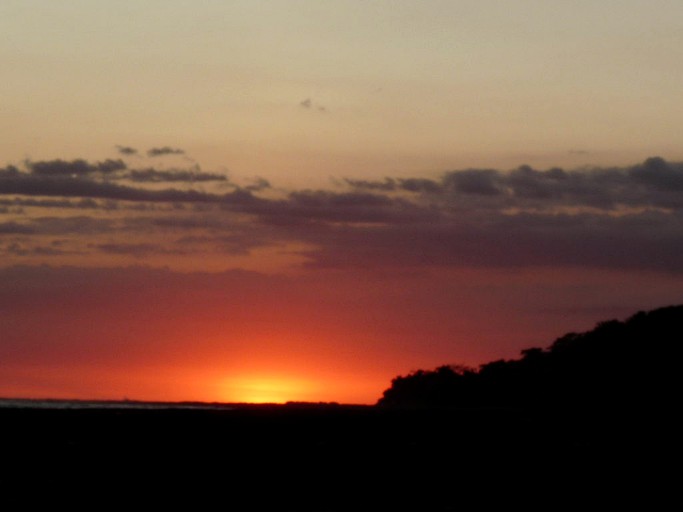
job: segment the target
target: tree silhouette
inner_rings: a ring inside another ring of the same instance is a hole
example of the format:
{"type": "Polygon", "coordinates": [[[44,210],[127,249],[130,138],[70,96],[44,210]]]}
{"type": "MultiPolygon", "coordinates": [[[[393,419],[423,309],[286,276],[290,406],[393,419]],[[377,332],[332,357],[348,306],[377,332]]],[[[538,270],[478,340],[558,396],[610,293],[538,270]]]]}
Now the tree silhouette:
{"type": "Polygon", "coordinates": [[[679,362],[683,335],[683,306],[678,305],[637,313],[625,321],[611,320],[598,323],[593,330],[582,333],[569,333],[555,340],[548,349],[532,348],[523,350],[519,359],[494,361],[481,365],[477,370],[443,365],[433,370],[418,370],[406,376],[396,377],[377,404],[383,406],[438,407],[515,407],[551,409],[568,408],[601,411],[632,407],[652,407],[677,403],[682,382],[679,362]]]}

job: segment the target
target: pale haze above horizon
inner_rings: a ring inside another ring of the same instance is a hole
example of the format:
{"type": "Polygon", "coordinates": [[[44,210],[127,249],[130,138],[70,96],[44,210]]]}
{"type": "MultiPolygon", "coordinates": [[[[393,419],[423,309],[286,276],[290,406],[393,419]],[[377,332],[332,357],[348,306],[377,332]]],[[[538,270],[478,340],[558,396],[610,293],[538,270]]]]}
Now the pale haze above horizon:
{"type": "Polygon", "coordinates": [[[305,177],[323,184],[330,178],[426,173],[471,167],[515,168],[519,165],[545,166],[624,165],[657,155],[674,160],[683,159],[677,127],[683,111],[680,99],[683,4],[678,1],[617,0],[554,2],[535,0],[489,1],[228,1],[4,1],[0,7],[0,56],[3,66],[0,148],[7,162],[30,158],[104,158],[113,144],[149,147],[168,144],[183,147],[207,168],[292,182],[305,177]]]}

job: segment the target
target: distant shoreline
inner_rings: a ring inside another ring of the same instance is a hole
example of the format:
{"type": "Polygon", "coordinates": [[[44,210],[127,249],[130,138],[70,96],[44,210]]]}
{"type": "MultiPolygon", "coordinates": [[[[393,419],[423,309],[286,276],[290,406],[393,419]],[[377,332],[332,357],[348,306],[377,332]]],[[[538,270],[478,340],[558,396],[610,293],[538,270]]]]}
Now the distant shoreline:
{"type": "Polygon", "coordinates": [[[274,403],[224,402],[180,401],[167,402],[161,401],[129,400],[81,399],[37,398],[10,398],[0,397],[0,409],[9,409],[13,408],[26,409],[137,409],[153,410],[174,409],[223,410],[265,408],[336,408],[340,407],[361,408],[370,408],[375,406],[360,404],[341,404],[334,402],[296,402],[274,403]]]}

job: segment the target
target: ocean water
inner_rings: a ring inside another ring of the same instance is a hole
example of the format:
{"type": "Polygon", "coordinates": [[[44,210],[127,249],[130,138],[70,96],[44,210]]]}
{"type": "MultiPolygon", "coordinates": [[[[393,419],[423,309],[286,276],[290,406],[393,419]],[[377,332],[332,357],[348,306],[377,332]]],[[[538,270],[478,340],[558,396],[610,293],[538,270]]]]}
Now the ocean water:
{"type": "Polygon", "coordinates": [[[231,410],[235,407],[229,404],[215,403],[187,402],[150,402],[126,400],[118,401],[78,400],[48,399],[14,399],[0,398],[0,409],[94,409],[159,410],[177,409],[190,410],[231,410]]]}

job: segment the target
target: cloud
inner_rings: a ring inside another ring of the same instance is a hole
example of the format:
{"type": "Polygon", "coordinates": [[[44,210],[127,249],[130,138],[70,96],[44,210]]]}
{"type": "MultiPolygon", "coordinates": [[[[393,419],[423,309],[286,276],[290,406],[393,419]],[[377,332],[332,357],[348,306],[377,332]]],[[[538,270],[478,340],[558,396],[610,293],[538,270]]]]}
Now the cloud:
{"type": "Polygon", "coordinates": [[[186,170],[130,169],[119,159],[90,164],[84,160],[63,161],[57,160],[27,163],[27,172],[12,166],[0,169],[0,194],[8,195],[56,197],[79,197],[93,201],[100,198],[144,202],[217,203],[250,213],[266,215],[270,212],[303,215],[311,214],[312,220],[323,218],[344,218],[344,212],[366,212],[369,219],[375,213],[423,208],[426,203],[441,209],[464,208],[474,211],[485,209],[530,209],[551,211],[568,207],[574,208],[587,207],[608,210],[623,208],[683,208],[683,164],[667,162],[656,157],[634,166],[619,168],[601,168],[567,171],[557,168],[538,170],[525,166],[506,172],[489,169],[472,169],[445,172],[440,179],[412,178],[386,178],[382,181],[345,179],[344,183],[353,191],[323,190],[294,190],[285,200],[263,199],[254,194],[272,187],[268,181],[259,178],[255,183],[242,188],[235,185],[232,192],[222,194],[191,189],[149,188],[143,185],[170,182],[194,183],[203,182],[224,182],[228,179],[222,174],[202,172],[198,168],[186,170]],[[412,197],[396,197],[397,192],[409,193],[412,197]],[[127,179],[134,184],[129,185],[113,182],[127,179]]]}
{"type": "Polygon", "coordinates": [[[64,161],[59,159],[57,160],[34,162],[27,162],[27,166],[33,174],[48,176],[84,176],[99,172],[106,174],[113,173],[127,168],[126,164],[121,160],[116,160],[108,159],[102,162],[91,164],[82,159],[70,161],[64,161]]]}
{"type": "Polygon", "coordinates": [[[147,151],[147,155],[150,157],[156,157],[166,155],[180,155],[185,154],[184,150],[178,148],[174,148],[167,146],[162,147],[156,147],[152,148],[147,151]]]}
{"type": "Polygon", "coordinates": [[[121,154],[126,155],[134,155],[138,153],[138,150],[132,147],[127,146],[117,145],[116,147],[118,152],[121,154]]]}
{"type": "Polygon", "coordinates": [[[314,268],[360,267],[365,268],[487,267],[586,266],[683,272],[683,263],[678,256],[683,250],[683,165],[655,157],[633,166],[566,170],[558,168],[539,170],[526,165],[513,170],[471,169],[444,172],[440,177],[388,177],[382,180],[344,179],[337,188],[322,190],[303,188],[275,196],[268,181],[261,179],[243,188],[231,183],[231,191],[219,194],[211,182],[226,182],[225,176],[193,170],[126,169],[116,163],[90,163],[83,160],[35,162],[23,170],[10,166],[0,170],[0,197],[0,206],[8,206],[0,232],[6,236],[71,235],[78,238],[107,232],[108,241],[89,242],[96,251],[135,257],[152,254],[180,254],[188,257],[206,252],[248,254],[256,247],[306,246],[298,252],[314,268]],[[61,214],[41,217],[18,210],[34,206],[63,210],[61,214]],[[92,217],[72,217],[66,209],[93,208],[92,217]],[[181,182],[184,189],[158,187],[158,183],[181,182]],[[125,202],[126,210],[106,207],[114,202],[125,202]],[[139,210],[136,218],[123,216],[133,208],[139,210]],[[201,182],[208,190],[197,190],[193,185],[201,182]]]}
{"type": "Polygon", "coordinates": [[[89,198],[85,198],[79,201],[73,201],[66,199],[39,199],[15,197],[13,200],[0,199],[0,205],[13,206],[22,208],[27,207],[62,209],[96,209],[104,206],[94,200],[89,198]]]}
{"type": "Polygon", "coordinates": [[[679,192],[683,191],[683,164],[676,164],[670,163],[659,157],[653,157],[647,159],[644,163],[633,167],[629,171],[629,176],[638,182],[657,190],[679,192]]]}
{"type": "Polygon", "coordinates": [[[421,268],[438,267],[469,268],[578,267],[683,272],[683,267],[678,256],[683,249],[682,228],[671,228],[669,223],[680,224],[681,218],[672,219],[669,214],[653,214],[644,218],[640,216],[614,218],[594,215],[572,216],[525,215],[507,217],[497,215],[469,219],[465,222],[447,218],[440,222],[400,225],[338,226],[310,238],[311,243],[318,243],[317,248],[307,253],[310,259],[308,265],[315,268],[421,268]]]}
{"type": "MultiPolygon", "coordinates": [[[[677,256],[683,248],[683,196],[681,189],[683,166],[655,158],[635,166],[568,171],[556,168],[537,170],[525,165],[508,173],[490,169],[446,172],[440,180],[401,180],[388,178],[383,181],[345,180],[352,189],[367,191],[368,196],[354,195],[354,209],[364,215],[341,217],[341,209],[329,198],[325,204],[338,215],[325,214],[329,221],[345,219],[347,223],[330,225],[328,230],[303,235],[316,249],[307,252],[311,267],[355,267],[368,268],[389,265],[411,267],[439,266],[482,267],[569,266],[657,270],[667,272],[683,272],[683,264],[677,256]],[[411,192],[415,199],[409,203],[419,212],[432,212],[431,216],[411,215],[409,220],[394,213],[400,209],[397,198],[391,197],[399,191],[411,192]],[[354,221],[376,221],[372,224],[350,224],[354,221]],[[377,196],[392,200],[378,202],[377,196]]],[[[323,208],[320,196],[314,196],[318,202],[308,200],[308,214],[323,218],[315,209],[323,208]]]]}
{"type": "Polygon", "coordinates": [[[198,170],[160,170],[149,168],[140,170],[132,170],[124,177],[134,182],[143,183],[178,182],[194,182],[217,181],[227,181],[227,177],[223,175],[219,174],[202,172],[198,170]]]}
{"type": "Polygon", "coordinates": [[[4,168],[0,168],[0,179],[9,179],[14,178],[21,175],[21,171],[17,167],[12,165],[8,165],[8,166],[4,168]]]}
{"type": "Polygon", "coordinates": [[[29,246],[17,242],[13,242],[4,247],[0,246],[0,250],[9,255],[20,256],[56,256],[68,254],[72,254],[72,252],[61,249],[56,244],[48,245],[43,245],[29,246]]]}
{"type": "MultiPolygon", "coordinates": [[[[149,182],[153,183],[168,182],[226,181],[227,177],[221,174],[202,172],[198,165],[188,169],[159,170],[154,168],[136,169],[129,169],[122,160],[107,160],[93,164],[81,159],[70,161],[57,160],[33,162],[26,162],[28,170],[34,175],[54,177],[83,178],[97,179],[98,174],[102,175],[109,180],[116,179],[126,179],[136,182],[149,182]]],[[[21,172],[16,167],[9,167],[4,170],[5,177],[21,177],[21,172]]]]}
{"type": "MultiPolygon", "coordinates": [[[[132,201],[163,202],[218,202],[222,199],[218,195],[192,190],[179,190],[173,189],[155,190],[118,184],[111,181],[98,181],[94,179],[84,179],[83,174],[71,175],[61,172],[30,173],[0,173],[0,195],[14,194],[28,196],[43,196],[78,197],[96,199],[112,199],[132,201]]],[[[161,174],[155,176],[164,176],[161,174]]]]}
{"type": "Polygon", "coordinates": [[[423,192],[431,194],[440,193],[443,189],[442,185],[433,180],[417,178],[410,178],[408,179],[399,179],[398,181],[399,187],[403,190],[413,192],[423,192]]]}
{"type": "Polygon", "coordinates": [[[300,107],[311,110],[316,110],[320,112],[326,112],[327,108],[324,106],[313,102],[311,98],[309,97],[299,102],[300,107]]]}
{"type": "Polygon", "coordinates": [[[252,191],[259,191],[271,188],[271,185],[269,181],[263,178],[257,177],[248,185],[244,187],[245,190],[252,191]]]}
{"type": "Polygon", "coordinates": [[[151,254],[157,254],[166,252],[158,245],[146,243],[111,243],[107,244],[100,244],[91,246],[102,252],[110,254],[123,255],[129,255],[138,258],[149,256],[151,254]]]}
{"type": "Polygon", "coordinates": [[[6,222],[4,223],[0,223],[0,235],[13,234],[30,234],[34,233],[34,230],[28,226],[14,222],[6,222]]]}
{"type": "Polygon", "coordinates": [[[45,235],[58,235],[75,234],[80,236],[104,233],[109,233],[118,229],[120,225],[118,221],[109,218],[105,219],[82,215],[76,216],[60,217],[44,217],[32,218],[28,220],[30,229],[36,234],[45,235]]]}
{"type": "Polygon", "coordinates": [[[344,222],[397,223],[412,222],[418,219],[433,218],[434,212],[399,198],[393,198],[383,195],[358,192],[338,192],[305,190],[290,193],[286,201],[270,201],[248,211],[261,215],[265,220],[273,220],[280,224],[287,222],[344,222]]]}
{"type": "Polygon", "coordinates": [[[354,179],[350,179],[346,178],[345,183],[356,189],[372,190],[385,191],[393,191],[397,189],[397,185],[395,180],[391,178],[387,178],[383,181],[361,180],[354,179]]]}
{"type": "Polygon", "coordinates": [[[502,179],[499,171],[488,170],[466,170],[448,173],[443,180],[444,186],[464,194],[494,196],[502,193],[502,179]]]}

